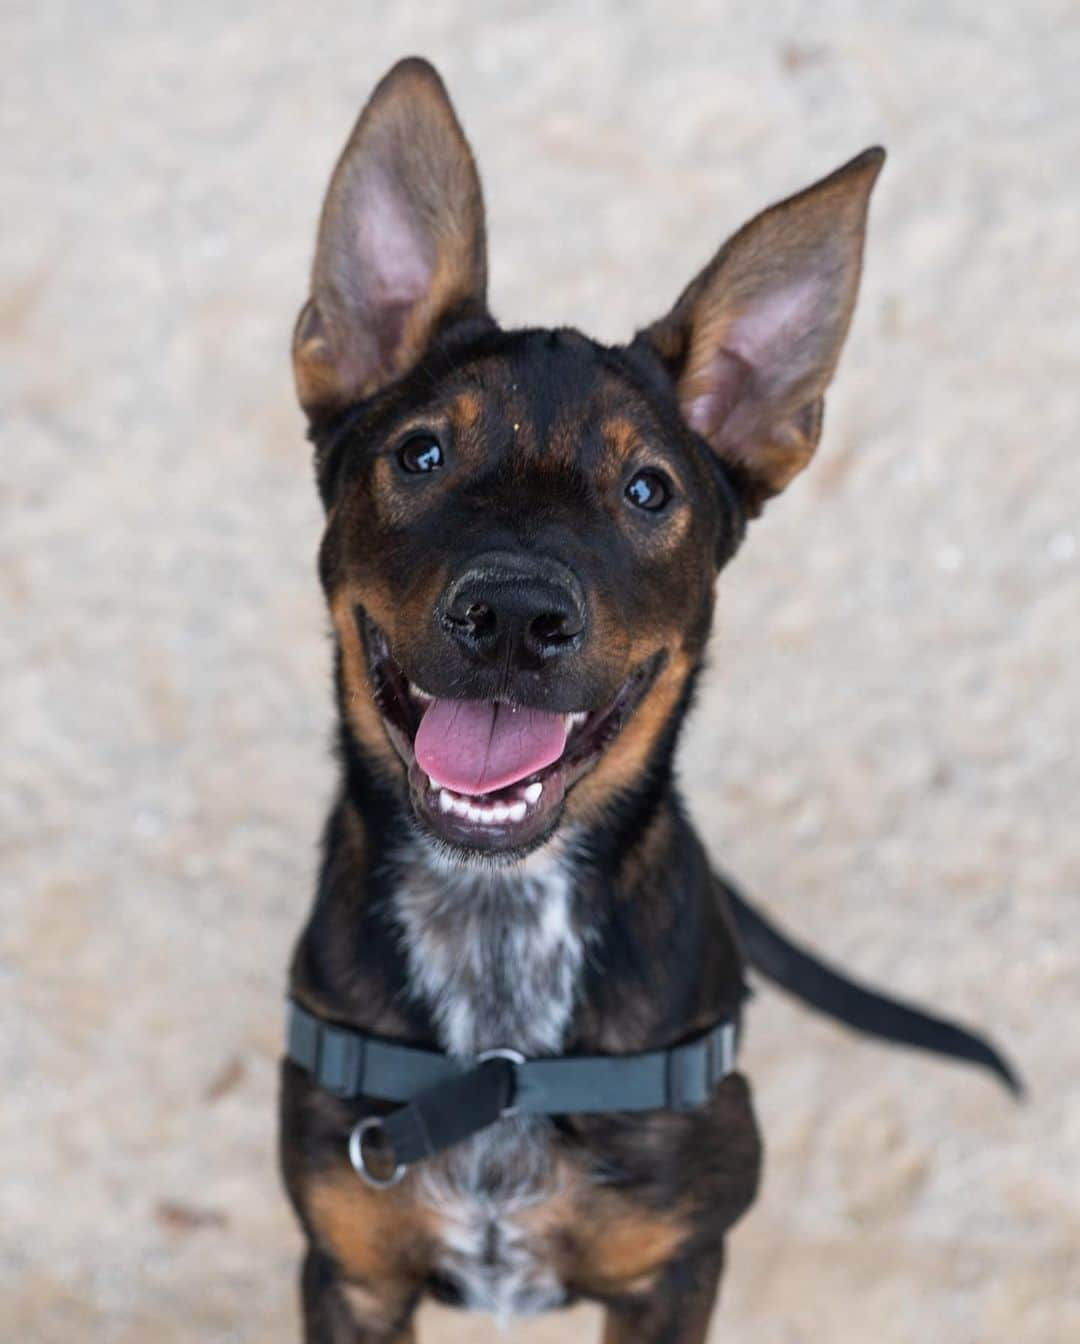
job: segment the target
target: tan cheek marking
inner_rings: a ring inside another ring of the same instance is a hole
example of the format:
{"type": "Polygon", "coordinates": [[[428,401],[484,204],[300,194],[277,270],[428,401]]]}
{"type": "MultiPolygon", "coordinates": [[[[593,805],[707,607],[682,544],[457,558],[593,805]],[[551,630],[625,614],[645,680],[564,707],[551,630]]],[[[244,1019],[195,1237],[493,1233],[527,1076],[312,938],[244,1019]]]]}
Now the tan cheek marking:
{"type": "MultiPolygon", "coordinates": [[[[674,712],[690,669],[690,660],[682,650],[671,656],[651,689],[613,743],[601,756],[596,765],[571,792],[567,805],[568,814],[594,822],[616,792],[633,786],[640,777],[655,744],[674,712]]],[[[642,659],[632,659],[632,666],[648,655],[642,652],[642,659]]]]}
{"type": "Polygon", "coordinates": [[[596,602],[592,614],[593,629],[590,643],[600,654],[607,665],[615,667],[631,667],[636,665],[632,657],[633,640],[627,626],[616,614],[607,603],[596,602]]]}
{"type": "MultiPolygon", "coordinates": [[[[356,737],[373,756],[392,768],[403,768],[386,734],[381,717],[374,703],[366,656],[356,623],[355,610],[360,597],[346,586],[334,594],[330,604],[331,614],[341,650],[345,700],[345,714],[356,737]]],[[[367,600],[364,604],[379,625],[383,624],[367,600]]]]}

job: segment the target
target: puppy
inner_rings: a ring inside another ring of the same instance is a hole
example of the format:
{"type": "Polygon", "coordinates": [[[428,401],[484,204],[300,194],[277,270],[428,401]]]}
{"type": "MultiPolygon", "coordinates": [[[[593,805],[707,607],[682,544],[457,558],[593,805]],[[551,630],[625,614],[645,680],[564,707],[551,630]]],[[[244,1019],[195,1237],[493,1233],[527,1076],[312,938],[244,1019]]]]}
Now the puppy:
{"type": "Polygon", "coordinates": [[[760,214],[726,243],[665,314],[622,347],[604,347],[572,329],[503,331],[489,313],[482,187],[467,143],[436,71],[415,58],[396,65],[375,90],[337,163],[322,212],[310,296],[296,324],[293,353],[297,392],[310,423],[326,525],[318,562],[335,634],[342,785],[328,822],[316,900],[292,961],[289,1048],[282,1075],[281,1152],[286,1185],[308,1243],[301,1284],[307,1344],[407,1341],[423,1294],[500,1314],[539,1311],[584,1296],[607,1308],[606,1344],[693,1344],[707,1333],[729,1229],[754,1200],[762,1158],[748,1087],[733,1058],[745,993],[744,956],[821,1008],[878,1033],[1007,1068],[987,1045],[949,1025],[860,989],[792,946],[713,873],[672,781],[672,759],[709,636],[717,577],[764,506],[809,463],[821,434],[823,405],[856,301],[869,198],[885,155],[871,148],[814,186],[760,214]]]}

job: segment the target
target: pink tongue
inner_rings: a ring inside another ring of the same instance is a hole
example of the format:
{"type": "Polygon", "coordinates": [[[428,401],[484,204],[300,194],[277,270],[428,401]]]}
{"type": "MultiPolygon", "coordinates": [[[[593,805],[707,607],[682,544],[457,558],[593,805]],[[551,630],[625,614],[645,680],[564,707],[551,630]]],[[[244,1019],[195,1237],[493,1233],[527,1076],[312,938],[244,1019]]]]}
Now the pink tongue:
{"type": "Polygon", "coordinates": [[[438,783],[456,792],[473,795],[487,794],[511,784],[558,760],[565,747],[567,734],[564,716],[492,702],[434,699],[426,709],[415,740],[416,759],[421,768],[438,783]]]}

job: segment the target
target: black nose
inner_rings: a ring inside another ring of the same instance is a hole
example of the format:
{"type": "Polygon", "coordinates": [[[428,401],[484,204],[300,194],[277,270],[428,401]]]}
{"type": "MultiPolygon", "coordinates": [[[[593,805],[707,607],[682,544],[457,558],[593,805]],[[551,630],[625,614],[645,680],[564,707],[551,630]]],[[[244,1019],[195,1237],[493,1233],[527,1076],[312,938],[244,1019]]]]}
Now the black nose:
{"type": "Polygon", "coordinates": [[[582,646],[586,626],[586,603],[580,583],[569,568],[548,557],[502,552],[490,552],[475,558],[446,588],[435,615],[443,627],[474,660],[492,662],[508,659],[520,665],[536,667],[582,646]]]}

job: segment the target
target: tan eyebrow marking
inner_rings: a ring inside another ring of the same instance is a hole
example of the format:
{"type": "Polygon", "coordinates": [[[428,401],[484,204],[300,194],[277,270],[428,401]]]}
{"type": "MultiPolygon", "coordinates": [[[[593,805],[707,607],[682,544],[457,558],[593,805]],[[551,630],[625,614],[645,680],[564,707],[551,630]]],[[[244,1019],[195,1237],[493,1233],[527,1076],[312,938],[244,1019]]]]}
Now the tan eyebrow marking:
{"type": "Polygon", "coordinates": [[[483,409],[483,398],[480,393],[469,391],[464,391],[457,394],[450,404],[450,415],[456,426],[462,429],[470,429],[474,427],[481,417],[483,409]]]}

